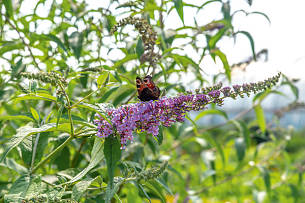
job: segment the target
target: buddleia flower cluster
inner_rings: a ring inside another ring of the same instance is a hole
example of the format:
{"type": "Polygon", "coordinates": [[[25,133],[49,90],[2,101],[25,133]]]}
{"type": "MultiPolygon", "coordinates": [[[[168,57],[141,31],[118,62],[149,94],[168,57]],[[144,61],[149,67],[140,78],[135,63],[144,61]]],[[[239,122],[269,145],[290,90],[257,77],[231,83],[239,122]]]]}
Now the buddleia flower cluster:
{"type": "Polygon", "coordinates": [[[63,77],[59,74],[55,72],[40,72],[36,73],[24,72],[20,74],[21,77],[25,77],[25,78],[37,80],[45,83],[49,83],[53,86],[57,86],[59,82],[65,86],[67,85],[67,82],[64,77],[63,77]]]}
{"type": "Polygon", "coordinates": [[[156,32],[152,29],[151,25],[147,22],[147,20],[130,16],[119,21],[111,30],[111,34],[117,31],[119,27],[122,27],[128,24],[134,25],[136,29],[137,29],[141,36],[142,42],[143,40],[144,52],[140,59],[141,63],[143,63],[147,61],[152,65],[153,65],[159,60],[160,56],[160,55],[154,52],[154,45],[156,44],[157,36],[156,32]]]}
{"type": "Polygon", "coordinates": [[[134,136],[137,132],[146,132],[154,136],[158,136],[159,132],[159,126],[169,127],[176,122],[184,122],[186,113],[192,111],[200,111],[205,109],[208,104],[215,104],[219,106],[223,105],[224,99],[229,97],[235,99],[239,96],[244,98],[244,94],[248,95],[271,88],[273,86],[277,83],[280,77],[280,72],[279,74],[262,82],[239,85],[233,85],[233,88],[229,87],[224,87],[220,84],[200,90],[195,90],[196,93],[188,92],[185,94],[181,94],[175,97],[163,97],[158,100],[124,105],[117,108],[112,108],[106,109],[105,117],[97,115],[98,119],[94,121],[98,128],[97,136],[105,138],[111,135],[117,135],[120,137],[121,149],[124,149],[129,141],[133,142],[134,136]]]}

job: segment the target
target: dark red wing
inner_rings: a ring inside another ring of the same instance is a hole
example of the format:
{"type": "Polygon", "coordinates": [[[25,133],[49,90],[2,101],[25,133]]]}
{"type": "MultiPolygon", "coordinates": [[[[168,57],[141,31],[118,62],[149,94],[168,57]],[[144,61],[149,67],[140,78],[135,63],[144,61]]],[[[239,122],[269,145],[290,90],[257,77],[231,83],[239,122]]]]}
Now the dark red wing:
{"type": "Polygon", "coordinates": [[[138,98],[142,101],[158,100],[160,95],[160,91],[159,89],[152,80],[152,77],[148,75],[146,76],[145,76],[143,80],[139,77],[136,78],[136,81],[138,93],[138,98]]]}
{"type": "Polygon", "coordinates": [[[138,94],[139,96],[143,90],[145,86],[141,78],[139,77],[136,78],[136,83],[138,94]]]}

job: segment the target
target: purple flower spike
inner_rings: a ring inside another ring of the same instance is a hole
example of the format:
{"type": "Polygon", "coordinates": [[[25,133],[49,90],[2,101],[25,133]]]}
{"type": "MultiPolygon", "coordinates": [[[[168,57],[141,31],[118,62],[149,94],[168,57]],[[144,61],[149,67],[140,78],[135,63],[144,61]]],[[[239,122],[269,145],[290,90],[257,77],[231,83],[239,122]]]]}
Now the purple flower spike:
{"type": "Polygon", "coordinates": [[[206,105],[213,103],[220,106],[223,104],[224,98],[231,97],[235,99],[238,94],[241,98],[245,94],[250,95],[251,92],[263,91],[264,90],[271,87],[277,83],[281,74],[279,74],[262,82],[239,85],[233,85],[234,92],[230,87],[225,87],[221,88],[222,84],[209,88],[204,88],[202,91],[206,94],[199,94],[201,93],[193,94],[181,95],[171,98],[164,97],[158,100],[124,105],[115,109],[115,108],[106,109],[106,113],[107,121],[105,118],[98,115],[98,119],[94,121],[98,128],[97,136],[104,138],[113,135],[120,135],[121,149],[125,149],[128,142],[132,142],[134,138],[134,134],[137,132],[146,132],[151,134],[154,136],[158,136],[159,130],[159,126],[162,125],[169,128],[173,123],[180,122],[184,122],[185,116],[186,113],[192,111],[199,111],[205,109],[206,105]],[[219,97],[222,92],[223,97],[219,97]]]}
{"type": "Polygon", "coordinates": [[[203,110],[208,103],[213,102],[217,103],[217,99],[220,95],[220,91],[214,91],[211,94],[215,101],[212,101],[206,94],[188,95],[182,95],[172,98],[168,98],[164,97],[155,101],[143,102],[125,105],[115,109],[108,109],[106,113],[109,115],[112,126],[103,118],[99,116],[99,120],[95,120],[98,130],[97,136],[102,137],[107,137],[115,132],[120,135],[122,149],[124,149],[128,141],[133,141],[134,137],[133,132],[146,132],[156,136],[159,134],[159,126],[162,125],[168,127],[177,122],[184,122],[185,117],[185,113],[194,110],[196,111],[203,110]]]}
{"type": "Polygon", "coordinates": [[[233,88],[236,93],[239,93],[241,88],[241,86],[239,85],[233,85],[233,88]]]}
{"type": "Polygon", "coordinates": [[[220,91],[218,90],[213,90],[209,92],[208,95],[212,98],[218,98],[220,95],[220,91]]]}
{"type": "Polygon", "coordinates": [[[223,87],[220,91],[223,93],[224,97],[230,97],[231,95],[231,88],[229,87],[223,87]]]}

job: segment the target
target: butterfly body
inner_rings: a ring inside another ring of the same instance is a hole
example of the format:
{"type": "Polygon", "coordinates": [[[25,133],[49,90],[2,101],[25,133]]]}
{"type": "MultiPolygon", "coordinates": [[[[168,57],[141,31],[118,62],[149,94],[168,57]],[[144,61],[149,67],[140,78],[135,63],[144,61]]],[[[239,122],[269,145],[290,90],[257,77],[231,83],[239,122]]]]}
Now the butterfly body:
{"type": "Polygon", "coordinates": [[[160,90],[155,84],[152,80],[152,77],[148,75],[144,77],[143,80],[139,77],[136,78],[136,82],[138,94],[138,98],[142,101],[158,100],[160,95],[160,90]]]}

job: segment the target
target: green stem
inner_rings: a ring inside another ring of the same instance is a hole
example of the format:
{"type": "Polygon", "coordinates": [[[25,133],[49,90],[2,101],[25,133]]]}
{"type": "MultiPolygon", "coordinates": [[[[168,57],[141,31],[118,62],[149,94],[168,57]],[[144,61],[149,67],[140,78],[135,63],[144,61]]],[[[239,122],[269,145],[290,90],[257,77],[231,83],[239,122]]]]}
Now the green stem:
{"type": "Polygon", "coordinates": [[[75,107],[80,103],[89,97],[94,93],[98,91],[100,89],[98,89],[94,91],[89,94],[80,100],[75,103],[71,106],[71,109],[75,107]]]}
{"type": "Polygon", "coordinates": [[[74,137],[74,131],[73,122],[71,114],[71,108],[68,108],[67,111],[68,111],[68,115],[70,123],[71,132],[71,136],[74,137]]]}
{"type": "Polygon", "coordinates": [[[44,164],[57,153],[63,149],[74,137],[72,136],[71,135],[68,139],[59,146],[53,151],[43,160],[41,161],[35,166],[31,172],[33,173],[40,167],[44,164]]]}
{"type": "Polygon", "coordinates": [[[71,114],[71,109],[72,109],[70,100],[61,82],[58,83],[60,87],[63,92],[66,99],[68,105],[67,108],[68,115],[70,123],[71,132],[71,136],[74,137],[74,131],[73,122],[71,114]]]}

